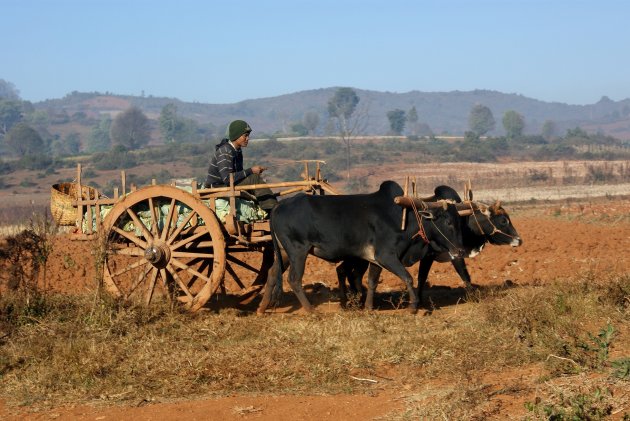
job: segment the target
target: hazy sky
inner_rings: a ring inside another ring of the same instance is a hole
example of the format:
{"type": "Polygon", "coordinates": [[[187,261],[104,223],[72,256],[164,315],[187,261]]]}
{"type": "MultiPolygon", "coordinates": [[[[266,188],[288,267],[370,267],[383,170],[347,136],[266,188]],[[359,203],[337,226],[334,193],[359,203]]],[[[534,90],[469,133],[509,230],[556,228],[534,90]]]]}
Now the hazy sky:
{"type": "Polygon", "coordinates": [[[23,99],[34,101],[62,97],[72,91],[161,96],[206,103],[231,103],[254,98],[270,97],[311,89],[345,86],[361,89],[402,93],[415,90],[428,92],[483,89],[519,94],[536,99],[577,104],[595,103],[604,95],[614,100],[630,98],[630,1],[622,0],[381,0],[223,0],[0,0],[0,40],[0,78],[15,84],[23,99]]]}

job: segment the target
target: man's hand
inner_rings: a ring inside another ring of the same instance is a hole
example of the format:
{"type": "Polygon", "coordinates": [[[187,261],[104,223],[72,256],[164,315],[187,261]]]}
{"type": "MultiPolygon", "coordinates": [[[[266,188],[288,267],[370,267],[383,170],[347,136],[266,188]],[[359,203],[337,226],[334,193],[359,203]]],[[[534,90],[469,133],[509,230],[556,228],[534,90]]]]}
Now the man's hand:
{"type": "Polygon", "coordinates": [[[255,166],[251,167],[252,173],[256,174],[260,174],[268,168],[261,166],[256,165],[258,166],[255,166]]]}

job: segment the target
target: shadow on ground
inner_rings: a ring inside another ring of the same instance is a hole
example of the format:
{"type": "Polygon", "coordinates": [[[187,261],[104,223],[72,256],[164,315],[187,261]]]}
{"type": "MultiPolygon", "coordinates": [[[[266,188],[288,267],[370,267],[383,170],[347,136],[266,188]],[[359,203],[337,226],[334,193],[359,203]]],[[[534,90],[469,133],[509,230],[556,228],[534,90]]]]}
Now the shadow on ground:
{"type": "MultiPolygon", "coordinates": [[[[420,308],[430,313],[439,309],[471,301],[479,300],[494,292],[515,287],[512,282],[507,281],[501,286],[475,286],[471,291],[463,287],[433,286],[426,287],[423,291],[420,308]]],[[[323,284],[311,284],[304,287],[307,298],[318,312],[328,312],[344,310],[339,300],[340,292],[335,288],[331,289],[323,284]]],[[[225,309],[236,309],[245,313],[255,313],[261,298],[260,293],[244,297],[227,294],[218,294],[209,301],[206,307],[209,311],[218,312],[225,309]]],[[[375,311],[390,311],[407,309],[409,304],[407,291],[393,291],[379,292],[375,293],[374,306],[375,311]]],[[[291,290],[282,293],[281,303],[267,311],[281,313],[294,313],[303,311],[301,305],[291,290]]],[[[363,309],[363,304],[358,297],[350,297],[346,310],[359,310],[363,309]]]]}

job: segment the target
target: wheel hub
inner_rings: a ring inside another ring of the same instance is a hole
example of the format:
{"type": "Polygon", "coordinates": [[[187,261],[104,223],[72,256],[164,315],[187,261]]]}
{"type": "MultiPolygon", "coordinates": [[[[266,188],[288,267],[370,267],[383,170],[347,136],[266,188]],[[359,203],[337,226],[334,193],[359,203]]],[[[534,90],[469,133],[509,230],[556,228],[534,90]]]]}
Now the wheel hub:
{"type": "Polygon", "coordinates": [[[166,244],[162,243],[154,243],[149,245],[149,247],[145,249],[144,254],[145,259],[149,262],[154,266],[161,268],[165,267],[170,260],[170,248],[166,244]]]}

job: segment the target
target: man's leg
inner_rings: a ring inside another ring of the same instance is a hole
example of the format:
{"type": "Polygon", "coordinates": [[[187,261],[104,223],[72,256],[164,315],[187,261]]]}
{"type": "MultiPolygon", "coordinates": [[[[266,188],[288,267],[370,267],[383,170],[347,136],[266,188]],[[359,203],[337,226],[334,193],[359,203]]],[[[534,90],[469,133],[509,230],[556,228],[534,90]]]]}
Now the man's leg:
{"type": "MultiPolygon", "coordinates": [[[[256,197],[261,208],[269,212],[278,202],[276,197],[274,193],[270,188],[265,187],[263,188],[254,189],[253,192],[254,196],[256,197]]],[[[266,184],[261,175],[259,174],[251,174],[242,180],[239,184],[246,185],[255,185],[266,184]]]]}

